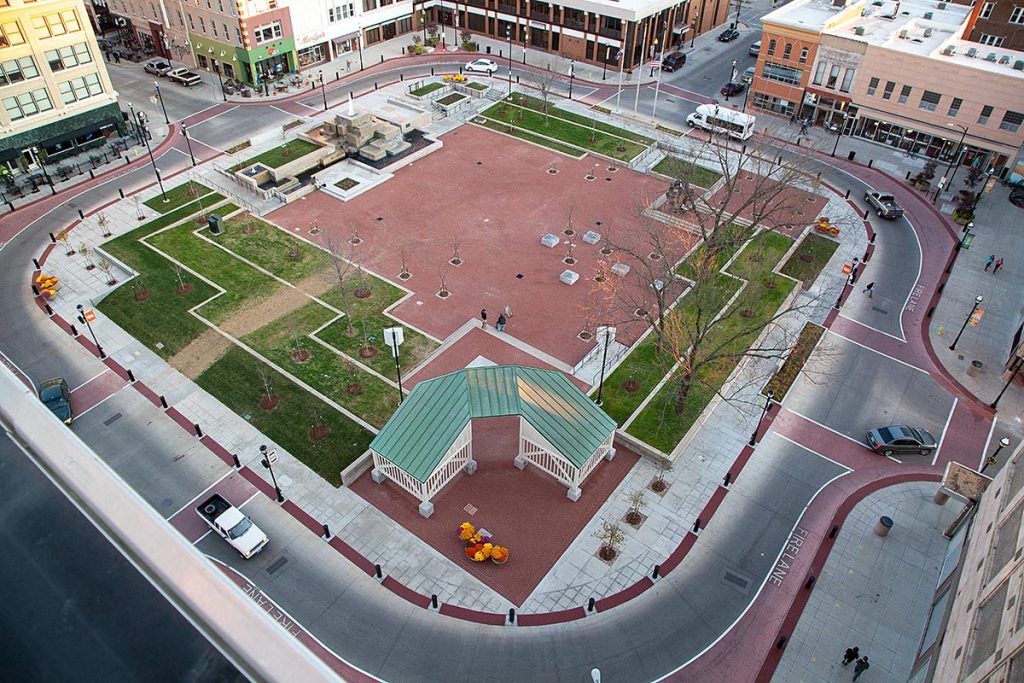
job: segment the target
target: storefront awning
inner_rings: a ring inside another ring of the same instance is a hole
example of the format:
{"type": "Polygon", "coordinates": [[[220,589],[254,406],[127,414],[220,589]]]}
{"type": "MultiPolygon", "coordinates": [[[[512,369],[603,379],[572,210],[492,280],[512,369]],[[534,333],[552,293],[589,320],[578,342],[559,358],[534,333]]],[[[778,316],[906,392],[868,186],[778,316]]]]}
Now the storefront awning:
{"type": "Polygon", "coordinates": [[[806,92],[814,95],[819,98],[824,98],[849,104],[853,102],[850,97],[842,95],[832,91],[819,89],[811,87],[807,87],[806,92]]]}

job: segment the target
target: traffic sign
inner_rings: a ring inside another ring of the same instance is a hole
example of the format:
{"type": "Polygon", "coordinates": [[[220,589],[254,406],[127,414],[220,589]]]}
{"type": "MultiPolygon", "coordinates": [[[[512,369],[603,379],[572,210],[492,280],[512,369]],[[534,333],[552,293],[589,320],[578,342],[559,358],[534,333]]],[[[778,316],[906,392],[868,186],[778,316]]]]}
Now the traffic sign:
{"type": "Polygon", "coordinates": [[[84,310],[84,316],[85,320],[89,322],[94,322],[96,318],[95,314],[93,310],[84,310]]]}
{"type": "Polygon", "coordinates": [[[984,308],[980,306],[976,306],[975,310],[971,315],[968,323],[972,326],[977,326],[979,323],[984,313],[984,308]]]}
{"type": "Polygon", "coordinates": [[[852,264],[848,263],[844,263],[842,267],[842,271],[841,271],[843,275],[850,275],[852,271],[852,264]]]}

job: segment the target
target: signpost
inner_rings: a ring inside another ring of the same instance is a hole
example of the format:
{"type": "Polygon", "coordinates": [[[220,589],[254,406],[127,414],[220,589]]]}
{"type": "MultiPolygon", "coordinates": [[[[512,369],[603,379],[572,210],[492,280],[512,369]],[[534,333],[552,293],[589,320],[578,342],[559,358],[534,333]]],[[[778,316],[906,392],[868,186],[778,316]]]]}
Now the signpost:
{"type": "Polygon", "coordinates": [[[396,327],[384,328],[383,331],[385,341],[391,350],[396,363],[396,371],[399,395],[400,404],[404,398],[403,393],[399,352],[399,347],[404,341],[404,328],[397,326],[396,327]]]}

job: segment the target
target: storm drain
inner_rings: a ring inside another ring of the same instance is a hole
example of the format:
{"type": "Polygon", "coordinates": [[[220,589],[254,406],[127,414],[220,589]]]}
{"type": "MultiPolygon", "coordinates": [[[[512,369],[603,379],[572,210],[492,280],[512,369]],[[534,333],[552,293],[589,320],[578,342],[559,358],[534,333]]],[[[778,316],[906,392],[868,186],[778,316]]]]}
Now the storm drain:
{"type": "Polygon", "coordinates": [[[288,560],[286,557],[281,557],[266,568],[266,572],[269,574],[274,574],[287,564],[288,560]]]}
{"type": "Polygon", "coordinates": [[[103,422],[104,426],[109,426],[115,422],[122,417],[122,413],[118,412],[103,422]]]}
{"type": "Polygon", "coordinates": [[[723,582],[745,594],[749,592],[751,581],[745,577],[727,570],[724,573],[722,577],[723,582]]]}
{"type": "Polygon", "coordinates": [[[872,306],[872,310],[879,313],[883,315],[888,315],[888,313],[887,309],[884,309],[877,306],[872,306]]]}

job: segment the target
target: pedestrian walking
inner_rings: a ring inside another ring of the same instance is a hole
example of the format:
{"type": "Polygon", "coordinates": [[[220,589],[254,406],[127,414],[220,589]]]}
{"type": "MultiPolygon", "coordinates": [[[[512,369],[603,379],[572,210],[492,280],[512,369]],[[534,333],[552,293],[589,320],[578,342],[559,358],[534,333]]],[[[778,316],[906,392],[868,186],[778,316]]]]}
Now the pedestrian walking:
{"type": "Polygon", "coordinates": [[[504,314],[506,318],[511,318],[513,315],[512,309],[510,305],[506,305],[505,307],[504,314]]]}
{"type": "Polygon", "coordinates": [[[120,63],[121,56],[119,51],[115,50],[116,51],[113,51],[112,55],[116,64],[120,63]]]}
{"type": "Polygon", "coordinates": [[[855,666],[853,679],[851,680],[856,681],[860,676],[860,675],[870,667],[867,656],[865,656],[858,660],[855,666]]]}
{"type": "Polygon", "coordinates": [[[858,658],[859,654],[859,647],[855,647],[851,648],[847,648],[843,657],[842,664],[844,667],[858,658]]]}
{"type": "Polygon", "coordinates": [[[873,289],[876,282],[869,282],[864,288],[862,292],[868,294],[869,298],[873,298],[873,289]]]}
{"type": "Polygon", "coordinates": [[[992,272],[994,275],[1000,269],[1002,268],[1004,262],[1003,258],[999,258],[995,263],[992,272]]]}
{"type": "Polygon", "coordinates": [[[487,312],[485,308],[481,310],[480,315],[482,322],[481,329],[486,328],[487,314],[487,312]]]}
{"type": "Polygon", "coordinates": [[[103,50],[106,62],[110,63],[111,59],[111,54],[109,50],[103,50]]]}
{"type": "Polygon", "coordinates": [[[988,271],[995,261],[995,255],[993,254],[988,257],[985,262],[984,269],[986,271],[988,271]]]}
{"type": "Polygon", "coordinates": [[[351,72],[351,60],[346,60],[346,72],[351,72]]]}
{"type": "Polygon", "coordinates": [[[806,121],[801,120],[800,125],[801,123],[800,133],[801,135],[806,134],[807,130],[807,125],[806,121]]]}
{"type": "Polygon", "coordinates": [[[496,321],[496,330],[499,332],[503,332],[505,328],[507,320],[503,314],[499,314],[499,315],[496,321]]]}

